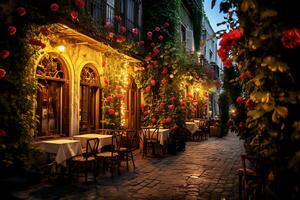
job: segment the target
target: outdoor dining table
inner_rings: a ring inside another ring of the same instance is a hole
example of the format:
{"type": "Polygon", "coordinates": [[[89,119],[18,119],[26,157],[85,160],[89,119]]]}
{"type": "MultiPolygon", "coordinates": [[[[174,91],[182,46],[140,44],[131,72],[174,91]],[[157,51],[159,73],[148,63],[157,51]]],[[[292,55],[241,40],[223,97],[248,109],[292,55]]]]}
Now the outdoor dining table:
{"type": "Polygon", "coordinates": [[[186,126],[189,131],[193,134],[197,131],[198,127],[195,122],[186,122],[186,126]]]}
{"type": "Polygon", "coordinates": [[[77,135],[73,136],[73,138],[79,140],[81,143],[82,147],[84,147],[85,148],[87,140],[89,139],[98,138],[99,140],[99,144],[98,148],[99,150],[103,147],[107,145],[110,145],[112,142],[112,135],[95,134],[80,134],[82,135],[77,135]]]}
{"type": "Polygon", "coordinates": [[[66,161],[70,158],[74,156],[82,153],[82,150],[81,145],[79,140],[61,139],[57,139],[53,140],[48,140],[42,141],[37,144],[40,149],[47,153],[55,154],[55,162],[60,165],[66,166],[66,161]]]}
{"type": "MultiPolygon", "coordinates": [[[[158,129],[158,135],[159,133],[158,138],[160,144],[163,145],[165,144],[169,137],[170,129],[158,129]]],[[[150,129],[150,133],[151,132],[155,131],[155,129],[150,129]]]]}

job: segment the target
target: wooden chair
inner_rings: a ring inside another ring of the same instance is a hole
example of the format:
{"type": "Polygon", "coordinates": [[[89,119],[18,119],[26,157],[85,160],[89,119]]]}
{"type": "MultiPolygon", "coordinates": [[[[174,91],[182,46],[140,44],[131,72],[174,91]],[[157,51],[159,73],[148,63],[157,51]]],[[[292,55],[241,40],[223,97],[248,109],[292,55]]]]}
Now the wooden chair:
{"type": "Polygon", "coordinates": [[[237,174],[239,177],[239,199],[247,200],[250,199],[257,199],[257,193],[259,189],[260,189],[262,185],[261,183],[261,179],[257,172],[256,167],[256,159],[253,157],[248,156],[243,154],[242,156],[241,154],[242,163],[242,167],[238,169],[237,174]]]}
{"type": "Polygon", "coordinates": [[[126,161],[127,172],[129,169],[129,162],[131,159],[134,168],[135,170],[135,166],[133,152],[135,149],[135,143],[137,142],[137,138],[136,131],[127,129],[127,130],[122,131],[121,139],[121,143],[119,151],[120,157],[121,159],[126,161]]]}
{"type": "Polygon", "coordinates": [[[144,158],[147,154],[148,156],[148,149],[150,148],[152,150],[152,154],[150,155],[155,156],[156,154],[156,150],[157,146],[159,143],[158,137],[159,135],[159,129],[157,128],[153,128],[153,129],[148,127],[144,127],[143,129],[142,127],[142,131],[143,149],[143,156],[144,158]]]}
{"type": "Polygon", "coordinates": [[[88,139],[86,144],[86,148],[85,152],[80,155],[75,156],[70,159],[69,164],[69,174],[70,172],[70,175],[74,168],[77,172],[77,176],[79,172],[79,171],[83,170],[85,177],[85,182],[87,182],[87,178],[89,167],[91,167],[93,172],[94,181],[96,181],[96,172],[97,174],[96,167],[96,157],[95,157],[98,151],[99,141],[99,139],[97,138],[91,138],[93,139],[88,139]]]}
{"type": "Polygon", "coordinates": [[[121,135],[116,132],[113,132],[112,135],[112,140],[111,144],[101,149],[105,149],[105,150],[101,152],[96,154],[97,159],[98,163],[101,161],[102,161],[102,167],[103,173],[104,173],[106,169],[110,169],[112,179],[114,176],[114,172],[116,167],[119,175],[120,175],[120,159],[119,152],[121,139],[121,135]]]}

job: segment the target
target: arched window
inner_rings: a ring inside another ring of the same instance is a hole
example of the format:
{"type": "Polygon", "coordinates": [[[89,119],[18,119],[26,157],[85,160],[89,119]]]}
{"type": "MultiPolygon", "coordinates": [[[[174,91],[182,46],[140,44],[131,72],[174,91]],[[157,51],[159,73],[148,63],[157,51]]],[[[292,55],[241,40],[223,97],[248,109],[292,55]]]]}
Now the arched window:
{"type": "Polygon", "coordinates": [[[36,112],[38,116],[38,121],[37,126],[38,130],[37,137],[58,136],[56,135],[64,136],[68,135],[69,131],[69,111],[68,104],[69,106],[68,91],[68,75],[64,64],[61,59],[60,59],[54,55],[47,55],[42,58],[37,67],[36,72],[36,76],[38,80],[39,89],[37,91],[37,105],[36,112]]]}
{"type": "Polygon", "coordinates": [[[85,65],[81,71],[80,88],[80,132],[92,130],[94,130],[97,128],[98,118],[101,117],[101,110],[99,105],[101,104],[100,100],[101,100],[100,96],[101,94],[99,77],[95,69],[92,65],[85,65]],[[96,111],[98,110],[99,112],[96,111]]]}

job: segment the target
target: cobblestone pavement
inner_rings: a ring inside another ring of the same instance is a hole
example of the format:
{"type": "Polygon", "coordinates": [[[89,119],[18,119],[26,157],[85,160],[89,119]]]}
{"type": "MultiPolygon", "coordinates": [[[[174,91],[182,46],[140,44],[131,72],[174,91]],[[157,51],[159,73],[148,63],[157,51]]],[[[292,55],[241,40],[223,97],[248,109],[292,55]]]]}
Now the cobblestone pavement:
{"type": "Polygon", "coordinates": [[[240,154],[244,151],[242,142],[234,133],[229,133],[225,138],[210,138],[206,140],[198,142],[188,142],[185,151],[174,155],[168,155],[163,158],[148,158],[142,159],[138,151],[136,154],[136,163],[137,167],[134,172],[131,168],[128,173],[123,165],[121,175],[111,179],[108,173],[104,176],[100,176],[95,183],[86,183],[82,180],[77,180],[72,182],[66,181],[54,184],[47,181],[25,188],[21,191],[15,192],[14,195],[22,199],[59,199],[63,200],[76,199],[85,199],[89,200],[100,199],[160,199],[164,200],[173,199],[211,199],[209,200],[218,199],[238,199],[238,179],[236,175],[236,171],[240,165],[240,154]]]}

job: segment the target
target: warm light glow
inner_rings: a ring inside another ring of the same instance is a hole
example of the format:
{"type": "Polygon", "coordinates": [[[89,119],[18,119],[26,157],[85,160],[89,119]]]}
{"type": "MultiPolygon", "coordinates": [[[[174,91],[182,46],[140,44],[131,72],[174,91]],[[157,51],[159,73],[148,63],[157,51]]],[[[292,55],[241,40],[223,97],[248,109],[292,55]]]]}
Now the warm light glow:
{"type": "Polygon", "coordinates": [[[195,88],[196,92],[199,92],[201,90],[199,88],[195,88]]]}
{"type": "Polygon", "coordinates": [[[60,45],[58,46],[57,47],[58,51],[61,53],[65,51],[65,46],[64,45],[60,45]]]}

